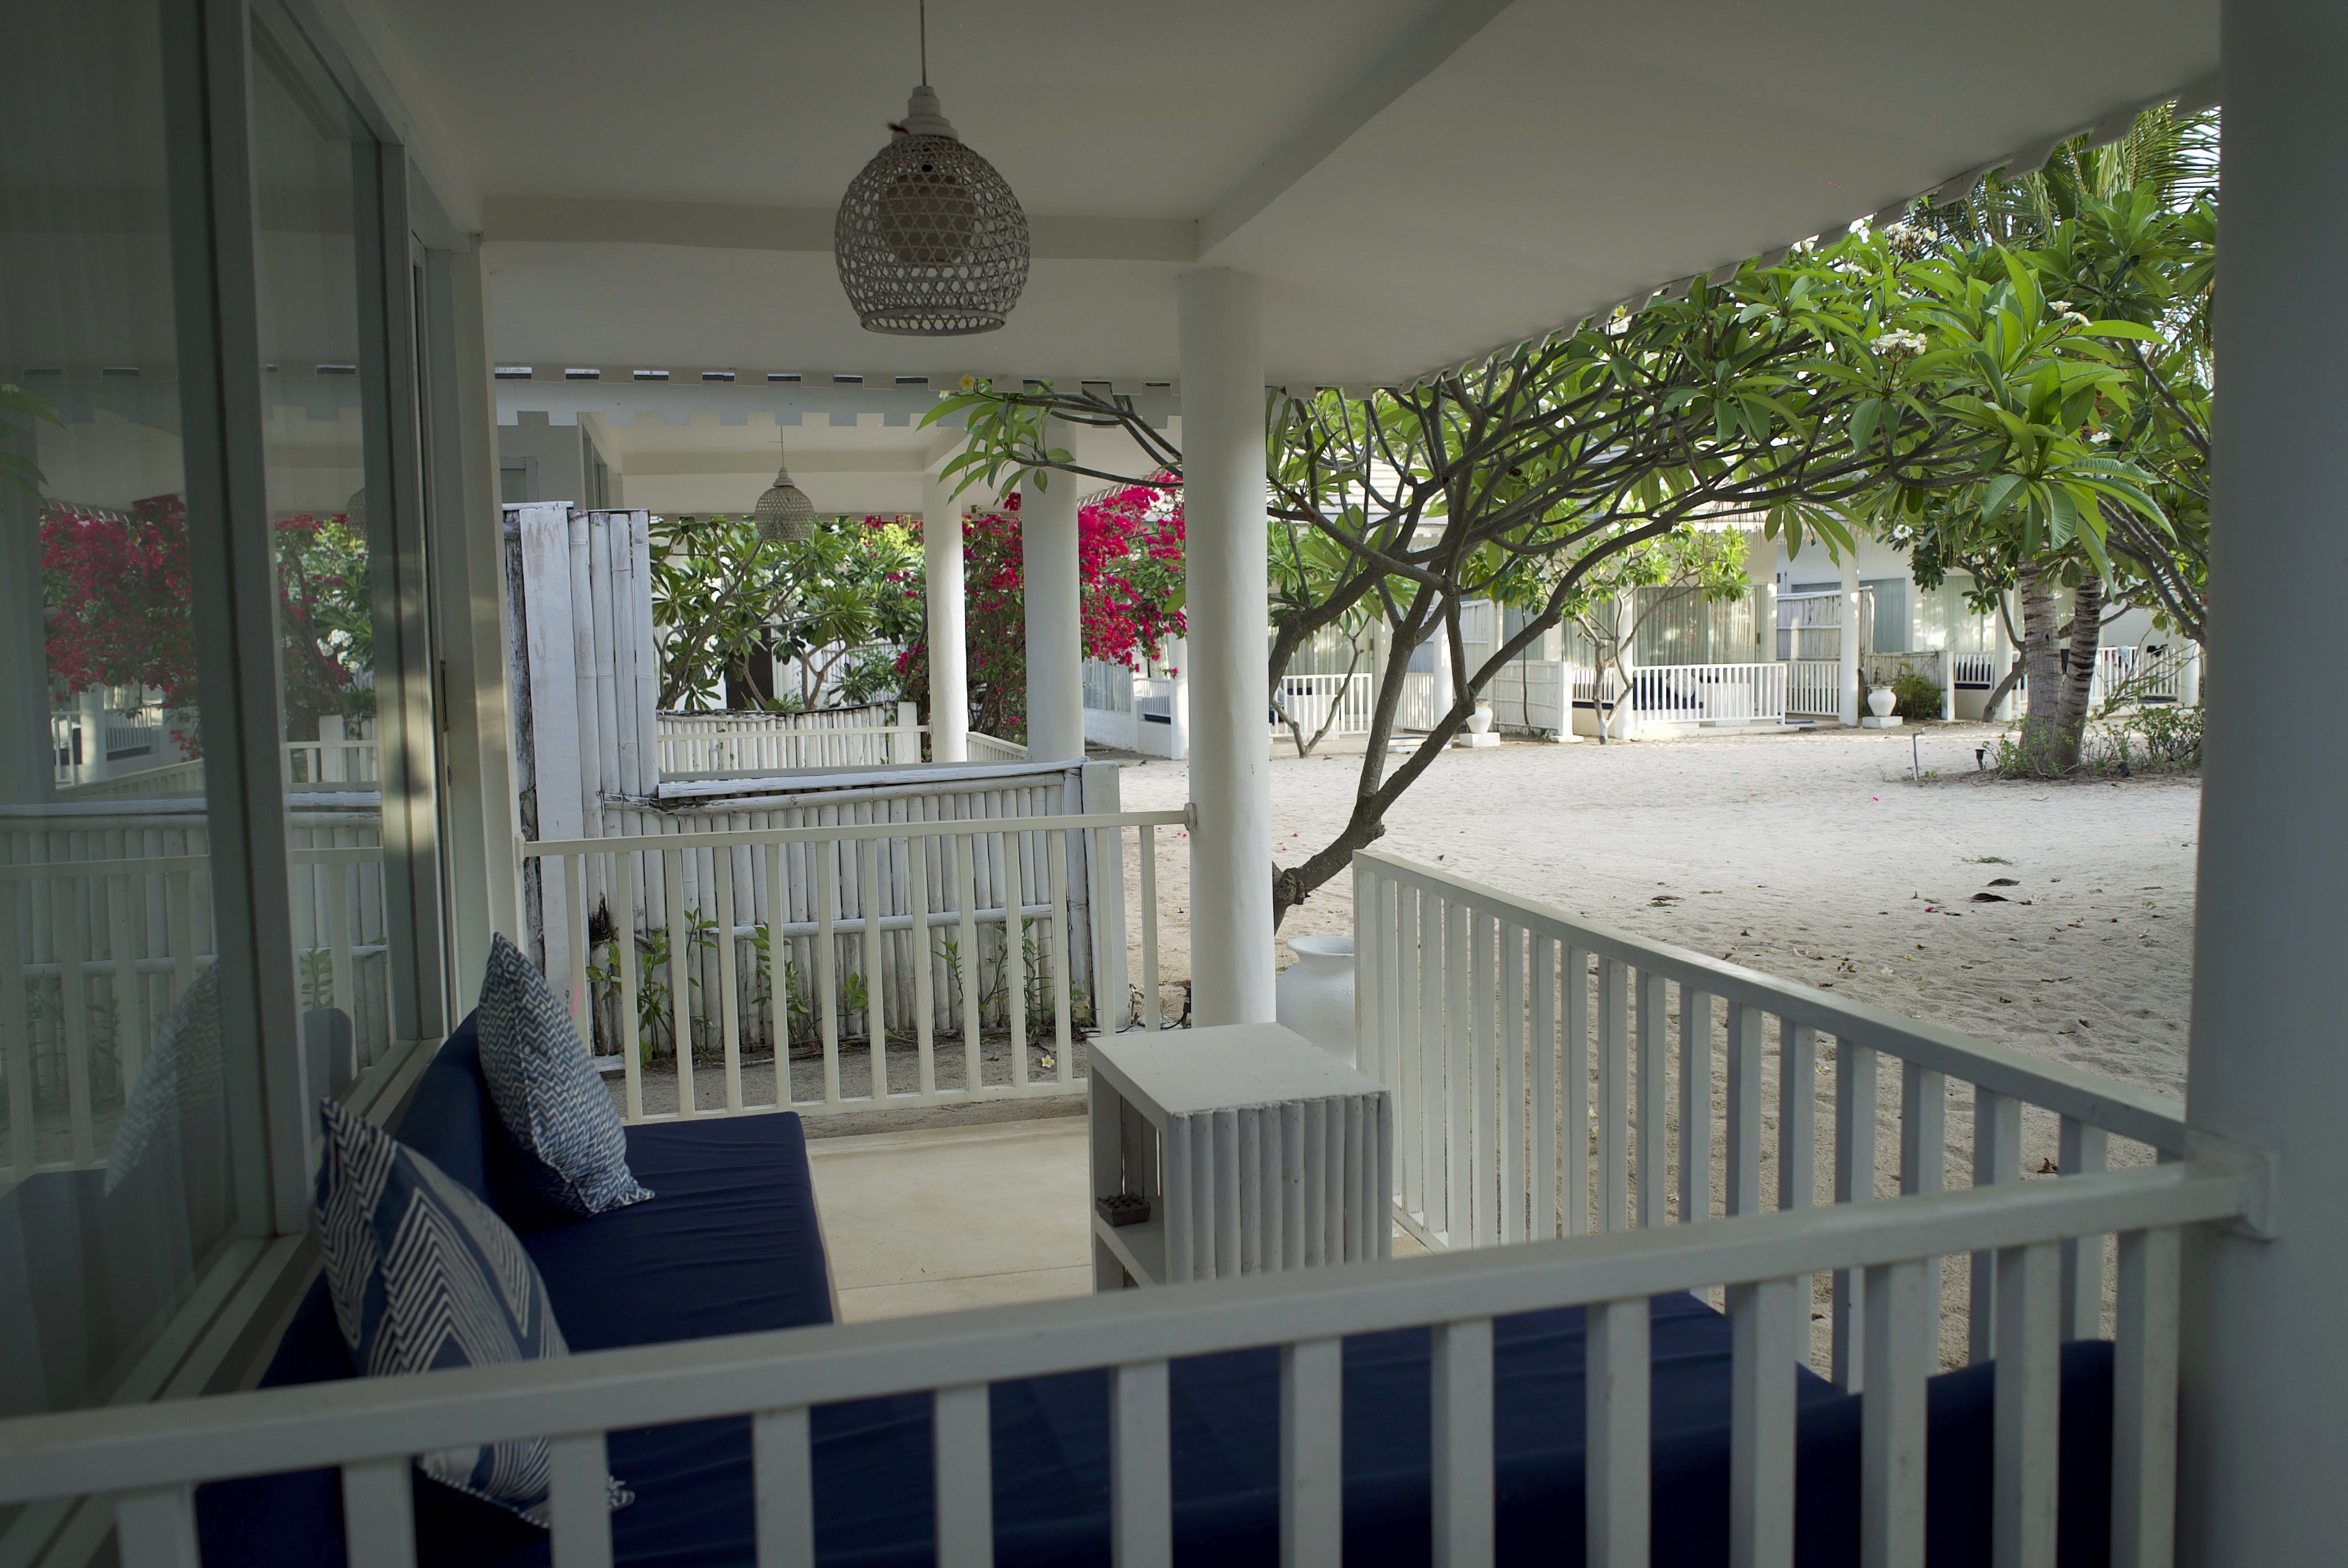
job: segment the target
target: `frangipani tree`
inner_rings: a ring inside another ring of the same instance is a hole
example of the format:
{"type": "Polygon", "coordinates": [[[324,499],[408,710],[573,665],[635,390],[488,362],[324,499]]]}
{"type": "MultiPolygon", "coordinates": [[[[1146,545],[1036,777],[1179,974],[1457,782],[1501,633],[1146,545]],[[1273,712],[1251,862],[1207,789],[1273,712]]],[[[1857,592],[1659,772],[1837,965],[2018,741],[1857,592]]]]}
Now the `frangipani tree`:
{"type": "MultiPolygon", "coordinates": [[[[1925,392],[1912,355],[1893,352],[1921,329],[1923,304],[1900,285],[1900,257],[1861,235],[1766,266],[1751,262],[1718,284],[1698,279],[1685,295],[1520,345],[1478,364],[1360,397],[1332,390],[1267,394],[1268,511],[1274,523],[1315,536],[1336,553],[1276,603],[1266,691],[1306,639],[1369,608],[1386,624],[1386,669],[1348,823],[1300,866],[1272,868],[1275,917],[1309,897],[1383,832],[1385,815],[1463,727],[1492,676],[1585,602],[1614,559],[1727,513],[1759,518],[1765,535],[1850,548],[1848,515],[1911,488],[1936,490],[1993,471],[2011,436],[1997,421],[1954,417],[1925,392]],[[1448,643],[1457,682],[1442,713],[1399,763],[1387,754],[1411,651],[1433,636],[1448,643]],[[1466,663],[1461,606],[1486,596],[1521,607],[1521,625],[1476,667],[1466,663]]],[[[1035,472],[1091,473],[1045,440],[1047,417],[1128,431],[1155,483],[1174,482],[1181,457],[1125,397],[1044,387],[1000,393],[980,384],[941,401],[931,420],[962,414],[971,436],[953,471],[993,485],[1035,472]]]]}

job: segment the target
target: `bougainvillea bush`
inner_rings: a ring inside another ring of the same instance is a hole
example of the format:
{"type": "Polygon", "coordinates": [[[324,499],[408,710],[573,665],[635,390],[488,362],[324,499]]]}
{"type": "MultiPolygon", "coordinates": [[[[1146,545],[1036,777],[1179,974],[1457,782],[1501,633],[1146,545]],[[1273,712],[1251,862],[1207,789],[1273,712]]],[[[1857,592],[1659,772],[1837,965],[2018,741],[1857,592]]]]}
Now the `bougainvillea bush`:
{"type": "MultiPolygon", "coordinates": [[[[52,682],[62,698],[105,686],[145,686],[158,692],[175,737],[191,756],[201,755],[184,502],[169,494],[134,502],[125,514],[53,502],[41,515],[47,661],[52,682]]],[[[278,571],[280,659],[287,734],[313,739],[323,714],[359,720],[374,712],[372,619],[366,538],[345,514],[294,515],[274,524],[278,571]]]]}
{"type": "MultiPolygon", "coordinates": [[[[1085,656],[1138,670],[1144,659],[1162,658],[1169,639],[1184,634],[1183,514],[1179,492],[1135,485],[1109,490],[1078,509],[1078,563],[1082,644],[1085,656]]],[[[1018,494],[1014,492],[999,508],[973,511],[963,518],[969,684],[974,730],[1010,741],[1025,739],[1025,691],[1024,569],[1018,494]]],[[[901,662],[906,696],[927,701],[926,641],[909,648],[901,662]]]]}

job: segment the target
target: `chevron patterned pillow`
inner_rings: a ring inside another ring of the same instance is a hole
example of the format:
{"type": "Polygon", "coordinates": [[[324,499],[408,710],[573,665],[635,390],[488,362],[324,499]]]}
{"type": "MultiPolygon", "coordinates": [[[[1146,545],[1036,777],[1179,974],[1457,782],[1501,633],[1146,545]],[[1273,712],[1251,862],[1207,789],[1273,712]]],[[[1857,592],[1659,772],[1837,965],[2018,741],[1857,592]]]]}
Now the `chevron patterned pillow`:
{"type": "MultiPolygon", "coordinates": [[[[469,1191],[389,1135],[328,1098],[321,1102],[323,1151],[314,1199],[327,1281],[342,1334],[366,1376],[386,1376],[561,1357],[568,1353],[537,1269],[510,1229],[469,1191]]],[[[418,1457],[427,1476],[546,1526],[551,1459],[542,1439],[438,1450],[418,1457]]],[[[633,1501],[632,1491],[610,1480],[611,1507],[633,1501]]]]}
{"type": "Polygon", "coordinates": [[[478,1031],[482,1071],[501,1123],[523,1154],[523,1172],[541,1196],[566,1212],[591,1216],[654,1196],[636,1182],[627,1164],[625,1141],[617,1109],[563,1003],[533,964],[501,933],[495,938],[479,1002],[478,1031]]]}

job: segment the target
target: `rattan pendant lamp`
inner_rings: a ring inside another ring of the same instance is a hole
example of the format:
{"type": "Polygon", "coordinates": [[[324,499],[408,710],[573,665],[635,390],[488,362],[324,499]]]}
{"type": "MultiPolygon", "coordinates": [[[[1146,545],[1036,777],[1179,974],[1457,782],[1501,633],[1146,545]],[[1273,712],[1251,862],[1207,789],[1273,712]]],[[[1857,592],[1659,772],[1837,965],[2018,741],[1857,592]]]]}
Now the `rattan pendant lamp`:
{"type": "Polygon", "coordinates": [[[847,297],[866,330],[903,335],[957,336],[1002,328],[1024,289],[1029,261],[1029,232],[1023,210],[1006,182],[987,160],[963,144],[926,79],[926,0],[922,1],[922,83],[912,92],[904,121],[891,126],[891,139],[851,182],[840,204],[835,228],[835,261],[847,297]]]}
{"type": "Polygon", "coordinates": [[[816,511],[808,497],[793,482],[788,473],[786,454],[779,465],[775,483],[758,497],[751,515],[758,538],[764,542],[796,543],[813,538],[816,511]]]}

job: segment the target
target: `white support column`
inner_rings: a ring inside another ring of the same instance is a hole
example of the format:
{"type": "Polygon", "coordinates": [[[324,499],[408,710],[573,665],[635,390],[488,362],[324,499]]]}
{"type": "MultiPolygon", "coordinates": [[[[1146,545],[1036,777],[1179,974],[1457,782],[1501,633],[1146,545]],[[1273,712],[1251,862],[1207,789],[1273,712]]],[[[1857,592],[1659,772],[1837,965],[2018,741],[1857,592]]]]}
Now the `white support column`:
{"type": "Polygon", "coordinates": [[[962,504],[951,492],[953,487],[932,470],[923,478],[923,548],[926,591],[932,760],[941,763],[965,763],[968,759],[969,712],[962,504]]]}
{"type": "Polygon", "coordinates": [[[2348,67],[2348,12],[2332,0],[2227,0],[2222,8],[2227,275],[2215,327],[2229,388],[2218,409],[2210,589],[2209,713],[2201,815],[2187,1114],[2194,1135],[2260,1147],[2275,1154],[2272,1240],[2214,1226],[2188,1233],[2184,1281],[2178,1562],[2188,1568],[2336,1560],[2348,1522],[2335,1431],[2348,1388],[2338,1308],[2348,1289],[2348,1141],[2340,1137],[2339,1108],[2348,1102],[2348,1051],[2338,1005],[2340,954],[2348,949],[2348,824],[2336,783],[2348,770],[2348,727],[2308,721],[2331,694],[2323,661],[2305,657],[2307,630],[2336,620],[2337,577],[2343,515],[2327,436],[2348,414],[2339,367],[2348,357],[2348,301],[2304,287],[2308,260],[2348,251],[2348,208],[2310,196],[2348,179],[2348,121],[2339,114],[2339,85],[2348,67]]]}
{"type": "MultiPolygon", "coordinates": [[[[1025,588],[1028,756],[1033,760],[1058,762],[1084,756],[1080,608],[1077,567],[1077,477],[1057,473],[1040,489],[1032,478],[1021,490],[1021,528],[1025,588]]],[[[1075,442],[1070,427],[1056,422],[1047,428],[1046,446],[1073,448],[1075,442]]]]}
{"type": "Polygon", "coordinates": [[[1840,563],[1840,627],[1838,639],[1840,661],[1838,714],[1842,725],[1856,728],[1860,713],[1859,636],[1860,596],[1856,551],[1845,551],[1840,563]]]}
{"type": "Polygon", "coordinates": [[[1261,296],[1256,280],[1226,269],[1200,269],[1177,281],[1181,373],[1191,723],[1189,783],[1199,822],[1191,838],[1193,1021],[1200,1027],[1274,1020],[1266,641],[1268,588],[1265,535],[1266,473],[1261,296]]]}

